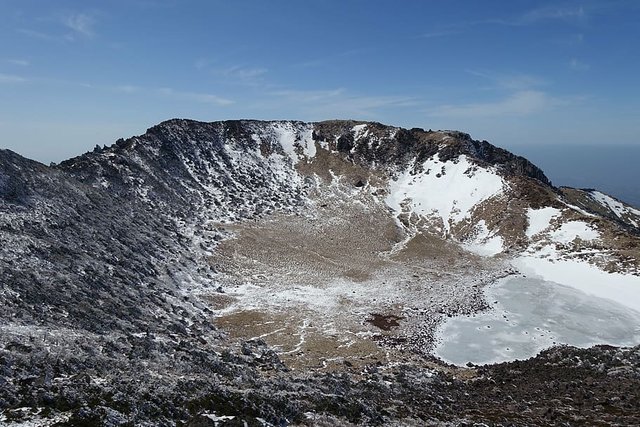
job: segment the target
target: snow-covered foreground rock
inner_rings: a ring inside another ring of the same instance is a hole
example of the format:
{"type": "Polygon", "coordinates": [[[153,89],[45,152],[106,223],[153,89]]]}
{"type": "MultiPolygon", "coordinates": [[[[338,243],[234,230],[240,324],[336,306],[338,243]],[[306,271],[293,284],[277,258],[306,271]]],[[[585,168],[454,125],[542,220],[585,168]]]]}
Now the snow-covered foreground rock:
{"type": "MultiPolygon", "coordinates": [[[[405,129],[364,122],[332,121],[322,123],[239,121],[205,123],[172,119],[134,137],[49,167],[0,150],[0,423],[34,423],[170,425],[193,422],[231,423],[244,420],[251,424],[402,425],[494,419],[496,407],[505,407],[500,416],[516,422],[522,411],[507,406],[498,393],[474,388],[490,375],[513,382],[508,365],[468,369],[448,367],[434,353],[455,364],[494,362],[529,357],[552,345],[637,345],[640,302],[640,211],[597,191],[553,187],[542,171],[523,158],[458,132],[405,129]]],[[[634,392],[609,379],[621,374],[631,387],[639,382],[633,369],[638,350],[559,348],[530,361],[523,394],[537,423],[545,419],[544,405],[567,395],[565,388],[539,394],[551,366],[567,365],[562,381],[572,382],[585,369],[603,385],[597,396],[634,392]],[[601,362],[602,368],[585,368],[574,363],[573,353],[601,362]]],[[[573,423],[605,417],[594,400],[580,417],[567,409],[561,419],[573,423]]],[[[630,423],[639,408],[616,400],[614,417],[630,423]]]]}

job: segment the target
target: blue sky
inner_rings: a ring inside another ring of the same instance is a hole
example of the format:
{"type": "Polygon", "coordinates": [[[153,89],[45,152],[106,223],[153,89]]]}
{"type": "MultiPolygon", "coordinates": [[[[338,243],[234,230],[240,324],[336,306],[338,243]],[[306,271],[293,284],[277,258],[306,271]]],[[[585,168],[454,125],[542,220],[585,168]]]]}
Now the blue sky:
{"type": "Polygon", "coordinates": [[[320,120],[342,118],[373,120],[398,126],[462,130],[514,151],[552,145],[640,145],[640,51],[640,1],[468,1],[284,0],[185,1],[159,0],[64,1],[0,0],[0,146],[44,162],[58,161],[124,137],[142,133],[153,124],[176,116],[209,121],[236,118],[320,120]]]}

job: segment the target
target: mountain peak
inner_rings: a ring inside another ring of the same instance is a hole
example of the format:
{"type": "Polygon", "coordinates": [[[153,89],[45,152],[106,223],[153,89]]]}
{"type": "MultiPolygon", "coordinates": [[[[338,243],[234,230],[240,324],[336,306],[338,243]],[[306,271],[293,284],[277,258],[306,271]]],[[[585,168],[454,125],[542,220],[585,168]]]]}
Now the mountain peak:
{"type": "MultiPolygon", "coordinates": [[[[512,352],[486,346],[514,332],[500,329],[509,319],[497,302],[509,302],[502,296],[488,298],[488,285],[503,286],[506,275],[525,291],[513,300],[526,307],[551,288],[550,281],[563,285],[542,308],[586,300],[623,320],[612,326],[616,336],[624,336],[640,308],[640,233],[640,212],[598,191],[554,188],[541,170],[525,159],[461,132],[406,129],[373,122],[334,120],[322,122],[235,120],[213,122],[173,119],[152,127],[146,132],[49,167],[0,150],[0,341],[8,343],[0,352],[9,377],[0,387],[21,408],[35,396],[44,396],[38,407],[50,405],[48,395],[81,396],[61,406],[85,414],[85,402],[97,402],[105,417],[131,407],[142,425],[158,414],[157,389],[186,398],[160,422],[170,425],[183,406],[199,414],[218,409],[244,411],[253,394],[238,389],[239,379],[255,389],[257,377],[278,383],[262,383],[270,393],[260,402],[272,402],[273,392],[287,386],[301,422],[300,378],[321,378],[322,392],[304,392],[305,396],[332,395],[349,374],[357,380],[347,388],[361,391],[362,375],[385,391],[406,383],[407,372],[421,392],[444,373],[425,371],[424,358],[434,361],[439,340],[456,341],[439,328],[457,316],[496,314],[491,324],[470,329],[483,335],[463,357],[484,352],[507,358],[512,352]],[[400,369],[391,388],[378,373],[400,369]],[[139,408],[153,408],[153,416],[139,408]]],[[[550,344],[531,329],[531,335],[516,332],[514,356],[528,357],[550,344]]],[[[578,314],[542,311],[540,323],[584,325],[578,314]]],[[[254,410],[262,419],[275,413],[270,406],[254,410]]],[[[565,341],[594,332],[572,330],[565,341]]],[[[565,347],[541,358],[555,357],[569,351],[565,347]]],[[[443,366],[442,362],[428,362],[431,369],[443,366]]],[[[442,384],[461,383],[448,376],[442,384]]],[[[449,365],[442,372],[459,372],[449,365]]]]}

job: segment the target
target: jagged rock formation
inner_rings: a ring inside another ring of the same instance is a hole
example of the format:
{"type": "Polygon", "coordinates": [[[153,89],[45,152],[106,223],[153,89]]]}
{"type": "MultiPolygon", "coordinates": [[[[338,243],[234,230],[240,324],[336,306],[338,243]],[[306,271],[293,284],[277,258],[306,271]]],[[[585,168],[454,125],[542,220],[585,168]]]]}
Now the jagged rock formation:
{"type": "Polygon", "coordinates": [[[239,121],[205,123],[172,119],[134,137],[49,167],[0,149],[0,405],[0,423],[28,419],[110,425],[191,423],[196,426],[238,422],[240,416],[254,425],[303,424],[344,424],[415,425],[463,422],[517,423],[590,422],[601,418],[607,422],[634,423],[638,407],[632,403],[640,378],[637,372],[638,349],[552,349],[533,361],[466,370],[444,367],[429,356],[437,326],[448,316],[486,309],[482,286],[522,265],[586,265],[604,274],[639,275],[640,211],[596,191],[553,187],[542,171],[527,160],[462,133],[397,128],[375,123],[336,120],[322,123],[239,121]],[[590,375],[599,388],[589,395],[567,387],[582,375],[590,375]],[[523,408],[505,400],[513,384],[526,384],[523,408]],[[549,367],[566,366],[566,376],[557,380],[540,374],[549,367]],[[573,402],[557,406],[551,400],[565,397],[583,402],[580,411],[573,402]],[[573,355],[593,359],[588,366],[574,363],[573,355]],[[622,375],[628,387],[610,379],[622,375]]]}
{"type": "Polygon", "coordinates": [[[58,167],[80,180],[95,186],[106,188],[110,192],[129,199],[137,199],[156,209],[161,209],[187,220],[200,216],[203,210],[210,211],[213,217],[244,218],[284,207],[300,198],[300,184],[291,170],[269,161],[257,149],[267,152],[283,150],[275,137],[258,146],[250,136],[251,129],[260,125],[253,122],[242,123],[236,122],[201,123],[184,120],[172,120],[148,129],[146,134],[126,140],[118,140],[114,146],[62,162],[58,167]]]}

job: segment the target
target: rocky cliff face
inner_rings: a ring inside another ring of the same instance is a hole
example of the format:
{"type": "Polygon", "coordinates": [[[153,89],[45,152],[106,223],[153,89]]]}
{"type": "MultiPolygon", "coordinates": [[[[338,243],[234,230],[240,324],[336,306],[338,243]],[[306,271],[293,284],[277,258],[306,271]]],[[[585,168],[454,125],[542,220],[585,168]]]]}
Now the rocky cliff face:
{"type": "MultiPolygon", "coordinates": [[[[520,420],[519,410],[490,412],[491,399],[500,400],[495,392],[486,404],[451,403],[476,387],[464,380],[448,385],[460,372],[431,360],[435,329],[445,317],[486,309],[481,287],[512,271],[511,258],[531,263],[583,262],[603,272],[638,276],[640,212],[594,190],[556,189],[541,170],[523,158],[462,133],[403,129],[375,123],[340,121],[313,123],[245,120],[208,123],[171,119],[140,135],[48,167],[6,150],[0,150],[0,411],[0,422],[53,419],[63,423],[102,423],[107,425],[233,422],[217,416],[250,414],[251,422],[273,425],[289,423],[380,424],[433,422],[520,420]],[[390,405],[417,386],[430,391],[424,401],[390,405]],[[318,394],[343,396],[346,401],[312,397],[318,394]],[[389,391],[388,381],[400,385],[400,391],[389,391]],[[379,405],[369,408],[364,396],[379,405]]],[[[464,371],[468,377],[502,375],[507,389],[512,379],[508,370],[464,371]]],[[[547,396],[534,395],[536,411],[567,390],[554,390],[547,396]]],[[[630,421],[635,408],[613,402],[620,420],[630,421]]],[[[531,364],[558,363],[556,353],[549,353],[531,364]]],[[[593,351],[608,364],[613,349],[593,351]]],[[[598,399],[584,419],[599,418],[598,399]]],[[[625,393],[606,381],[602,392],[625,393]]],[[[623,361],[637,358],[637,349],[620,355],[623,361]]],[[[577,421],[569,411],[559,415],[561,420],[577,421]]],[[[625,378],[635,384],[638,378],[625,370],[625,378]]]]}
{"type": "Polygon", "coordinates": [[[1,308],[2,318],[21,326],[41,325],[81,329],[96,332],[154,330],[157,319],[162,318],[171,329],[184,330],[184,324],[203,309],[176,294],[182,275],[197,267],[188,254],[192,244],[178,229],[174,220],[151,212],[139,202],[83,183],[63,172],[23,158],[9,151],[1,151],[0,167],[5,178],[0,194],[2,205],[1,226],[2,254],[0,258],[1,308]]]}
{"type": "Polygon", "coordinates": [[[258,203],[257,199],[278,201],[276,208],[293,197],[300,197],[301,188],[292,186],[298,181],[292,171],[274,161],[275,155],[283,155],[285,164],[289,162],[287,155],[297,164],[296,157],[301,156],[313,163],[317,147],[328,151],[339,157],[366,167],[390,171],[404,169],[411,163],[420,163],[437,154],[443,162],[466,154],[479,164],[496,166],[505,175],[532,178],[548,186],[552,185],[542,171],[525,159],[483,141],[473,141],[469,135],[457,132],[435,132],[418,129],[407,130],[374,123],[363,123],[347,121],[334,121],[309,124],[294,122],[233,121],[206,123],[184,120],[170,120],[148,130],[144,135],[116,142],[113,146],[62,162],[58,167],[85,183],[106,188],[114,193],[136,198],[171,209],[205,206],[219,211],[224,209],[231,198],[256,200],[255,212],[260,213],[269,207],[258,203]],[[282,171],[289,176],[278,176],[282,171]]]}
{"type": "MultiPolygon", "coordinates": [[[[444,165],[457,164],[459,159],[469,159],[471,168],[462,172],[471,177],[474,169],[491,169],[492,173],[505,179],[513,196],[530,204],[547,204],[559,197],[542,171],[526,160],[485,142],[474,141],[468,135],[457,132],[436,132],[417,129],[408,130],[371,123],[336,121],[318,123],[239,121],[204,123],[185,120],[172,120],[154,127],[141,136],[119,141],[114,145],[61,163],[58,169],[91,186],[107,189],[109,193],[138,201],[175,218],[188,222],[225,219],[231,221],[261,216],[278,211],[293,211],[302,204],[316,177],[330,178],[329,171],[340,176],[350,176],[363,185],[373,179],[382,186],[407,170],[416,175],[430,171],[422,169],[429,160],[436,159],[444,165]]],[[[453,206],[445,212],[440,212],[442,221],[439,227],[443,232],[465,241],[480,218],[474,218],[466,224],[448,224],[453,206]]],[[[501,220],[502,224],[523,228],[522,212],[508,212],[509,220],[501,220]]],[[[507,246],[518,245],[518,236],[505,236],[507,246]]]]}
{"type": "Polygon", "coordinates": [[[184,120],[172,120],[149,129],[146,134],[126,140],[119,140],[114,146],[93,152],[61,163],[59,169],[90,185],[107,189],[111,192],[129,199],[137,199],[155,209],[161,209],[188,221],[199,216],[204,209],[216,218],[227,218],[245,217],[284,207],[300,197],[300,184],[292,169],[266,158],[260,150],[266,153],[282,150],[275,138],[266,141],[259,146],[251,137],[251,131],[269,127],[255,122],[230,122],[202,123],[184,120]]]}

